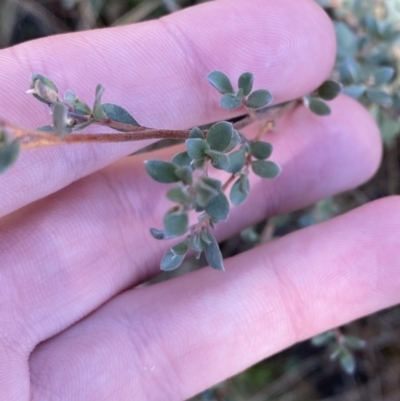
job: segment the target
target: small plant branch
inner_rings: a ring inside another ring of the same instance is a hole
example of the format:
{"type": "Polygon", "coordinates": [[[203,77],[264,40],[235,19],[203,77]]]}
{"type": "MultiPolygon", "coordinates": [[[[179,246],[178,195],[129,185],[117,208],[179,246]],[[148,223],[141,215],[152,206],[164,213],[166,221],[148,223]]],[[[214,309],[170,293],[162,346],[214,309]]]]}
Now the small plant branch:
{"type": "MultiPolygon", "coordinates": [[[[148,139],[187,139],[191,130],[173,130],[157,129],[145,127],[137,127],[106,119],[97,123],[124,132],[112,133],[74,133],[66,134],[61,138],[49,134],[45,132],[23,128],[10,123],[0,117],[0,129],[8,131],[13,139],[20,139],[22,149],[32,149],[42,147],[65,144],[95,142],[100,143],[138,141],[148,139]]],[[[272,106],[268,106],[255,111],[250,115],[244,115],[233,124],[234,129],[240,130],[257,121],[269,120],[278,118],[292,109],[298,103],[297,99],[272,106]]],[[[74,114],[69,116],[74,118],[82,124],[88,120],[86,116],[82,116],[74,114]]],[[[204,135],[207,136],[208,130],[203,130],[204,135]]]]}

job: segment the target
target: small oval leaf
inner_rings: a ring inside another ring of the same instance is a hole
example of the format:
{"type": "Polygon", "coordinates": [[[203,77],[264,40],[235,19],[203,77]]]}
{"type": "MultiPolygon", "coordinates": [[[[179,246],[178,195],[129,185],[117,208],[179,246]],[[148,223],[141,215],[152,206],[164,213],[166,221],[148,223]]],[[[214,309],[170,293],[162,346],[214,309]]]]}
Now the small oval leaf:
{"type": "Polygon", "coordinates": [[[105,103],[101,105],[101,106],[103,110],[107,117],[113,121],[118,122],[124,124],[135,126],[140,126],[137,122],[131,115],[130,113],[120,106],[113,104],[109,103],[105,103]]]}
{"type": "Polygon", "coordinates": [[[272,94],[269,91],[262,89],[253,92],[249,95],[247,99],[246,104],[247,107],[257,109],[265,106],[272,102],[273,96],[272,98],[272,94]]]}
{"type": "MultiPolygon", "coordinates": [[[[20,140],[15,140],[10,143],[6,137],[5,143],[0,146],[0,173],[4,172],[10,167],[14,164],[18,157],[20,152],[20,140]]],[[[5,138],[5,133],[1,135],[5,138]]]]}
{"type": "Polygon", "coordinates": [[[329,115],[331,113],[331,109],[330,108],[326,103],[321,100],[313,98],[312,97],[309,101],[308,107],[313,113],[318,115],[321,116],[329,115]]]}
{"type": "Polygon", "coordinates": [[[196,160],[203,159],[206,155],[206,151],[210,149],[210,147],[205,139],[194,138],[192,139],[187,139],[185,143],[188,154],[192,159],[196,160]]]}
{"type": "Polygon", "coordinates": [[[352,85],[348,86],[343,89],[343,93],[355,99],[359,99],[365,92],[366,90],[366,86],[364,85],[352,85]]]}
{"type": "Polygon", "coordinates": [[[106,118],[107,118],[107,116],[101,106],[101,102],[102,96],[104,92],[104,87],[100,84],[98,84],[96,88],[95,97],[95,101],[93,109],[93,116],[96,121],[101,121],[106,118]]]}
{"type": "Polygon", "coordinates": [[[173,202],[176,202],[182,204],[186,204],[190,202],[191,198],[189,193],[187,189],[184,187],[182,183],[180,183],[175,187],[170,189],[166,194],[167,198],[173,202]]]}
{"type": "Polygon", "coordinates": [[[218,243],[214,237],[208,229],[206,233],[208,241],[204,244],[204,250],[207,261],[211,267],[217,270],[224,271],[223,257],[222,256],[218,243]]]}
{"type": "Polygon", "coordinates": [[[340,93],[342,89],[342,85],[339,83],[335,81],[331,80],[326,80],[317,90],[317,92],[320,97],[325,100],[332,100],[337,97],[340,93]]]}
{"type": "Polygon", "coordinates": [[[165,233],[161,230],[153,228],[150,228],[150,232],[153,237],[154,238],[158,240],[163,240],[165,237],[165,233]]]}
{"type": "Polygon", "coordinates": [[[373,76],[374,78],[374,84],[376,85],[380,85],[388,83],[393,77],[395,73],[395,70],[391,67],[382,67],[377,70],[373,76]]]}
{"type": "Polygon", "coordinates": [[[247,198],[249,193],[250,185],[249,180],[247,176],[242,176],[235,182],[231,189],[230,194],[230,201],[231,201],[233,205],[237,206],[243,203],[247,198]]]}
{"type": "Polygon", "coordinates": [[[233,132],[233,127],[231,123],[224,121],[212,125],[208,132],[206,139],[211,149],[216,151],[223,152],[228,148],[232,140],[233,132]]]}
{"type": "Polygon", "coordinates": [[[381,90],[373,88],[369,88],[366,92],[368,98],[372,101],[382,106],[390,107],[393,103],[393,100],[391,96],[385,92],[381,90]]]}
{"type": "Polygon", "coordinates": [[[230,164],[228,169],[228,173],[229,172],[233,174],[238,173],[244,167],[246,160],[246,155],[245,151],[243,147],[238,150],[229,154],[229,158],[230,164]]]}
{"type": "Polygon", "coordinates": [[[181,167],[186,166],[190,166],[191,163],[193,159],[190,157],[187,151],[185,151],[179,153],[174,156],[171,162],[177,166],[181,167]]]}
{"type": "Polygon", "coordinates": [[[227,171],[229,169],[229,165],[230,161],[229,162],[229,157],[225,154],[224,153],[211,150],[207,150],[207,155],[211,158],[211,162],[214,167],[218,169],[227,171]]]}
{"type": "Polygon", "coordinates": [[[192,183],[192,168],[188,166],[184,166],[176,168],[175,173],[176,175],[183,183],[187,185],[191,185],[192,183]]]}
{"type": "Polygon", "coordinates": [[[201,139],[205,139],[205,137],[201,129],[197,127],[195,127],[190,131],[189,136],[189,138],[193,139],[196,138],[201,139]]]}
{"type": "Polygon", "coordinates": [[[254,78],[254,74],[250,72],[246,72],[240,75],[238,82],[238,87],[243,90],[243,94],[244,96],[248,96],[251,92],[253,87],[254,78]]]}
{"type": "Polygon", "coordinates": [[[79,99],[72,91],[68,90],[65,92],[64,99],[65,101],[74,108],[74,112],[77,114],[84,115],[90,115],[92,112],[88,105],[79,99]]]}
{"type": "Polygon", "coordinates": [[[216,220],[220,220],[225,221],[229,214],[230,207],[229,202],[227,198],[223,192],[219,192],[219,194],[213,198],[211,200],[205,207],[205,210],[209,216],[216,220]]]}
{"type": "Polygon", "coordinates": [[[149,160],[145,162],[145,166],[146,170],[151,177],[155,180],[162,183],[169,183],[178,182],[179,178],[175,172],[177,167],[173,164],[162,160],[149,160]]]}
{"type": "Polygon", "coordinates": [[[281,168],[275,163],[271,162],[272,161],[256,160],[258,161],[253,161],[251,164],[253,172],[257,175],[264,178],[274,178],[278,176],[281,172],[281,168]]]}
{"type": "Polygon", "coordinates": [[[242,105],[242,101],[234,95],[232,94],[224,94],[221,99],[220,104],[221,107],[226,109],[233,110],[241,106],[242,105]]]}
{"type": "Polygon", "coordinates": [[[164,229],[165,233],[169,238],[174,237],[182,235],[187,231],[188,225],[188,217],[187,213],[179,212],[168,212],[164,217],[164,229]]]}
{"type": "Polygon", "coordinates": [[[35,98],[46,104],[50,105],[55,102],[59,101],[58,94],[58,89],[52,80],[40,74],[32,74],[30,89],[28,92],[33,94],[35,98]]]}
{"type": "Polygon", "coordinates": [[[182,263],[185,257],[185,254],[181,255],[179,255],[175,254],[171,249],[167,251],[167,252],[162,259],[161,262],[160,268],[164,271],[170,271],[174,270],[179,267],[182,263]]]}
{"type": "Polygon", "coordinates": [[[219,71],[212,71],[207,75],[207,79],[210,83],[215,88],[222,94],[230,93],[234,93],[234,91],[231,83],[228,77],[223,73],[219,71]]]}
{"type": "Polygon", "coordinates": [[[271,156],[273,149],[272,145],[269,143],[261,141],[257,141],[250,144],[250,149],[251,153],[254,157],[258,159],[263,160],[271,156]]]}

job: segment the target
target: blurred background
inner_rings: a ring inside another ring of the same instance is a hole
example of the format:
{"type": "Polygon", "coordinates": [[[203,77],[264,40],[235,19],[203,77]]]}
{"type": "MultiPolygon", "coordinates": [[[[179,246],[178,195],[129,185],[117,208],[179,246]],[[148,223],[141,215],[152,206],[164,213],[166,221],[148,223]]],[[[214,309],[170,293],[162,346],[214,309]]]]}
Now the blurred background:
{"type": "MultiPolygon", "coordinates": [[[[291,214],[276,216],[249,228],[221,245],[225,257],[230,256],[293,231],[331,218],[377,198],[400,193],[399,141],[400,125],[400,78],[397,73],[400,66],[400,0],[315,0],[324,8],[335,24],[339,46],[336,66],[331,76],[343,84],[344,92],[357,99],[367,107],[380,126],[384,145],[384,156],[380,170],[370,182],[349,192],[321,201],[305,209],[291,214]]],[[[295,346],[198,395],[191,401],[337,401],[400,401],[400,307],[395,307],[352,323],[295,346]]],[[[0,0],[0,49],[29,40],[53,34],[134,23],[160,17],[203,2],[199,0],[0,0]]],[[[201,267],[202,262],[187,261],[178,274],[201,267]]],[[[161,275],[156,280],[171,278],[161,275]]]]}

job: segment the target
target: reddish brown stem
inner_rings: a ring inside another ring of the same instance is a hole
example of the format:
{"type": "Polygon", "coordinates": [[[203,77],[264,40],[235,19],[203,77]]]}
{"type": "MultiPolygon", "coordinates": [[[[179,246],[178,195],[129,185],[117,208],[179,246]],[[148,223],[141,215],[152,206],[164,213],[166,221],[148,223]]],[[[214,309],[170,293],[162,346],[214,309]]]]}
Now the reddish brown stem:
{"type": "MultiPolygon", "coordinates": [[[[174,130],[156,129],[145,127],[137,127],[130,125],[120,123],[110,120],[106,120],[100,123],[100,124],[125,132],[111,133],[78,133],[66,134],[61,138],[42,131],[31,130],[19,127],[0,118],[0,130],[5,130],[9,132],[12,138],[21,140],[22,149],[31,149],[41,147],[58,145],[64,143],[76,143],[95,142],[99,143],[112,142],[124,142],[148,139],[187,139],[189,135],[190,130],[174,130]]],[[[240,120],[236,121],[233,125],[236,130],[240,130],[258,120],[274,120],[291,109],[297,104],[297,100],[294,100],[273,106],[269,106],[255,111],[250,115],[243,116],[240,120]]],[[[202,132],[207,135],[208,129],[202,132]]]]}

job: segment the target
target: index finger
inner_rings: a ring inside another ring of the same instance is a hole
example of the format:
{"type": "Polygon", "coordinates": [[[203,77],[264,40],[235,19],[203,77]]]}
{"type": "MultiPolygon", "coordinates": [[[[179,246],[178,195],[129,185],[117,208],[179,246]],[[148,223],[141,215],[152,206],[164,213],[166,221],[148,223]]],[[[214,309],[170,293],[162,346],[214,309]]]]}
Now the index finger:
{"type": "MultiPolygon", "coordinates": [[[[48,112],[44,106],[25,95],[31,72],[39,72],[49,76],[57,83],[62,91],[71,88],[84,100],[91,102],[96,84],[100,82],[108,89],[104,100],[118,103],[131,111],[140,124],[157,128],[185,128],[233,116],[218,107],[219,95],[205,82],[205,76],[213,69],[222,70],[235,80],[242,72],[251,71],[256,75],[255,88],[268,88],[273,94],[276,102],[298,97],[314,89],[327,77],[333,64],[335,53],[335,38],[329,18],[312,0],[283,0],[279,2],[260,0],[222,0],[187,9],[160,20],[131,26],[55,36],[0,51],[0,87],[7,96],[0,99],[0,115],[14,122],[33,127],[48,122],[48,112]]],[[[24,153],[14,168],[0,178],[4,195],[0,201],[0,216],[45,196],[143,146],[142,142],[134,143],[63,146],[24,153]]]]}

